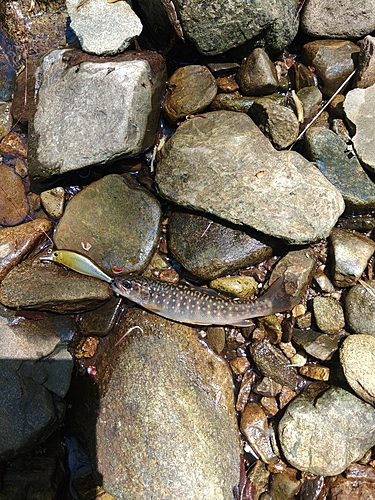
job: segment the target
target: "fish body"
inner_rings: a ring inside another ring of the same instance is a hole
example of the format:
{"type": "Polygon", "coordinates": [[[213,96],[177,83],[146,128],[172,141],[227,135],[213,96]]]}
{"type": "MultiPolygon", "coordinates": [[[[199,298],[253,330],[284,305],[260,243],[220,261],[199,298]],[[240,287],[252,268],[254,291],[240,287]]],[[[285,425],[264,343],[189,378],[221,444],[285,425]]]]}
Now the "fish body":
{"type": "Polygon", "coordinates": [[[171,320],[184,323],[200,325],[224,325],[249,326],[249,319],[268,315],[288,310],[295,306],[298,301],[296,297],[286,293],[284,286],[284,278],[280,277],[274,282],[266,293],[254,302],[242,301],[235,299],[227,299],[222,297],[185,284],[171,284],[150,278],[129,275],[131,276],[116,277],[111,284],[113,290],[118,294],[132,301],[153,312],[171,320]]]}
{"type": "Polygon", "coordinates": [[[109,276],[102,270],[89,258],[77,252],[66,250],[54,250],[46,255],[42,255],[40,258],[41,261],[51,261],[65,266],[79,273],[97,278],[112,284],[113,278],[109,276]]]}

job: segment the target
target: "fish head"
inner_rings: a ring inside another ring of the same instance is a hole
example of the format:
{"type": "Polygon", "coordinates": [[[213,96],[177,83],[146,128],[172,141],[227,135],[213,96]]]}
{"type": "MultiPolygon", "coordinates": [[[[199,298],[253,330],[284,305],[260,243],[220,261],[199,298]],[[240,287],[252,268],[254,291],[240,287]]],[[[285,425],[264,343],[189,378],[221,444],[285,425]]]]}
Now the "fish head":
{"type": "Polygon", "coordinates": [[[112,281],[111,286],[115,293],[135,302],[141,304],[149,298],[150,294],[150,288],[147,282],[141,279],[134,276],[121,276],[117,277],[112,281]]]}

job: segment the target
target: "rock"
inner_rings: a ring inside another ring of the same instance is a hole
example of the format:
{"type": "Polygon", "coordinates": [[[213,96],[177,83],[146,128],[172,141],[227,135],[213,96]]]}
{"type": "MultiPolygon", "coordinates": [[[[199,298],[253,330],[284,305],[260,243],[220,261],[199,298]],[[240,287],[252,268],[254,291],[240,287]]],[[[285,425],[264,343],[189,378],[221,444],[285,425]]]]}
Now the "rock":
{"type": "Polygon", "coordinates": [[[46,212],[51,218],[58,219],[63,215],[65,200],[65,195],[64,188],[60,187],[58,187],[45,191],[41,193],[41,201],[46,212]]]}
{"type": "Polygon", "coordinates": [[[253,491],[255,490],[254,500],[259,500],[262,493],[266,493],[268,490],[268,485],[270,474],[266,466],[263,461],[257,460],[253,466],[250,469],[247,476],[251,484],[252,490],[253,491]]]}
{"type": "Polygon", "coordinates": [[[276,68],[265,51],[260,48],[256,48],[242,63],[240,68],[237,73],[237,79],[242,93],[249,96],[259,96],[271,94],[277,90],[279,84],[278,82],[276,68]]]}
{"type": "Polygon", "coordinates": [[[184,266],[190,272],[203,279],[213,279],[241,268],[257,264],[272,256],[272,248],[268,246],[263,238],[263,242],[256,238],[258,235],[242,229],[233,227],[229,224],[225,225],[211,218],[184,212],[173,212],[168,225],[169,249],[174,258],[184,266]]]}
{"type": "Polygon", "coordinates": [[[346,391],[338,387],[330,387],[323,383],[316,383],[309,387],[289,404],[279,424],[279,435],[281,448],[288,462],[299,470],[308,472],[315,475],[332,476],[342,473],[350,463],[359,460],[369,448],[375,444],[375,415],[373,407],[346,391]]]}
{"type": "Polygon", "coordinates": [[[344,312],[341,304],[332,297],[316,296],[313,300],[313,307],[315,320],[319,329],[325,333],[329,334],[333,334],[344,328],[345,324],[344,312]]]}
{"type": "Polygon", "coordinates": [[[375,30],[375,15],[373,2],[370,0],[363,0],[355,4],[350,0],[342,0],[334,5],[324,0],[309,0],[304,6],[301,17],[301,28],[307,34],[313,37],[342,38],[357,39],[375,30]]]}
{"type": "Polygon", "coordinates": [[[359,43],[360,49],[357,72],[354,78],[353,87],[360,88],[366,88],[371,86],[375,84],[375,56],[374,52],[375,48],[375,38],[369,35],[368,35],[359,43]]]}
{"type": "Polygon", "coordinates": [[[161,209],[159,203],[152,194],[144,188],[140,186],[130,177],[124,177],[114,173],[92,183],[70,200],[63,216],[60,220],[54,236],[54,241],[57,248],[82,252],[85,247],[84,253],[106,272],[111,275],[113,267],[122,267],[127,272],[142,271],[148,264],[159,241],[161,226],[161,209]]]}
{"type": "Polygon", "coordinates": [[[193,114],[199,113],[209,106],[215,97],[217,92],[217,86],[214,77],[206,67],[198,65],[188,65],[178,69],[171,75],[168,85],[168,90],[163,103],[163,113],[169,122],[175,125],[180,121],[193,114]]]}
{"type": "Polygon", "coordinates": [[[164,92],[166,78],[164,57],[151,51],[129,51],[116,57],[102,58],[85,54],[80,51],[71,49],[53,50],[45,56],[39,70],[38,104],[34,117],[30,124],[29,162],[30,176],[36,179],[43,179],[90,165],[106,163],[122,157],[134,156],[152,145],[155,139],[160,109],[160,100],[164,92]]]}
{"type": "Polygon", "coordinates": [[[12,116],[10,111],[11,107],[10,103],[9,103],[3,102],[5,103],[0,103],[0,141],[10,132],[12,125],[12,116]]]}
{"type": "Polygon", "coordinates": [[[306,44],[302,47],[302,61],[308,66],[313,66],[320,83],[322,93],[327,97],[331,97],[339,88],[350,74],[354,71],[358,57],[359,47],[352,42],[344,40],[315,40],[306,44]]]}
{"type": "Polygon", "coordinates": [[[72,357],[61,343],[71,339],[77,330],[72,318],[45,313],[37,320],[26,319],[19,314],[0,306],[0,349],[2,357],[1,363],[0,382],[2,398],[0,404],[0,417],[2,424],[0,428],[0,460],[8,460],[21,453],[32,450],[54,430],[63,416],[63,407],[51,393],[64,397],[69,387],[73,364],[72,357]]]}
{"type": "Polygon", "coordinates": [[[282,385],[274,381],[272,378],[268,377],[263,377],[255,386],[253,389],[253,392],[260,395],[270,397],[275,397],[280,393],[282,389],[282,385]]]}
{"type": "Polygon", "coordinates": [[[315,270],[317,260],[313,252],[303,249],[288,252],[285,256],[280,259],[276,265],[271,275],[270,284],[272,284],[275,280],[281,276],[284,276],[287,288],[287,292],[297,297],[302,297],[310,283],[315,270]]]}
{"type": "Polygon", "coordinates": [[[215,79],[217,86],[218,92],[227,93],[225,92],[231,93],[239,90],[239,86],[234,77],[219,77],[215,79]]]}
{"type": "Polygon", "coordinates": [[[26,195],[24,184],[21,177],[16,173],[14,169],[9,166],[0,163],[0,180],[1,184],[0,195],[0,225],[7,226],[14,226],[24,221],[28,215],[29,207],[26,195]]]}
{"type": "Polygon", "coordinates": [[[196,117],[182,124],[162,148],[155,178],[160,195],[178,204],[211,213],[236,224],[245,224],[270,235],[285,239],[291,243],[304,243],[328,236],[344,207],[343,199],[336,189],[308,162],[298,153],[291,151],[277,152],[247,115],[226,111],[208,112],[205,118],[196,117]]]}
{"type": "Polygon", "coordinates": [[[356,283],[366,268],[368,262],[375,250],[375,243],[369,238],[363,235],[340,229],[334,228],[330,236],[332,260],[333,282],[336,286],[347,287],[356,283]]]}
{"type": "Polygon", "coordinates": [[[0,302],[6,306],[11,308],[34,309],[58,312],[62,314],[76,313],[96,308],[112,296],[112,292],[108,284],[100,280],[69,271],[51,262],[41,263],[38,258],[26,260],[10,271],[0,285],[0,302]]]}
{"type": "Polygon", "coordinates": [[[250,115],[254,121],[277,150],[285,149],[296,141],[299,131],[299,124],[296,116],[292,110],[286,107],[273,103],[269,98],[261,98],[256,100],[250,110],[250,115]]]}
{"type": "Polygon", "coordinates": [[[234,92],[232,93],[219,93],[215,98],[211,104],[210,109],[212,111],[224,110],[248,113],[248,112],[255,101],[256,97],[243,96],[238,92],[234,92]]]}
{"type": "Polygon", "coordinates": [[[348,336],[340,347],[340,361],[346,378],[349,384],[359,397],[374,405],[375,401],[375,359],[374,355],[375,349],[375,337],[372,335],[357,334],[348,336]]]}
{"type": "Polygon", "coordinates": [[[258,284],[254,278],[249,276],[232,276],[230,277],[223,277],[210,281],[209,285],[212,289],[225,293],[236,296],[242,299],[246,299],[251,297],[254,294],[258,287],[258,284]]]}
{"type": "Polygon", "coordinates": [[[306,124],[310,122],[317,114],[321,110],[322,102],[322,94],[318,88],[314,86],[306,87],[300,89],[297,94],[298,99],[302,102],[303,110],[303,123],[306,124]]]}
{"type": "Polygon", "coordinates": [[[113,296],[110,300],[99,307],[93,310],[82,313],[79,320],[79,324],[82,334],[86,336],[104,336],[108,335],[116,323],[125,308],[122,298],[113,296]]]}
{"type": "Polygon", "coordinates": [[[374,140],[372,126],[372,119],[374,111],[374,107],[375,85],[364,89],[359,88],[349,91],[344,102],[344,109],[347,117],[355,126],[355,134],[352,139],[355,151],[360,159],[361,163],[365,165],[370,171],[375,172],[374,140]]]}
{"type": "Polygon", "coordinates": [[[369,280],[363,283],[366,284],[359,283],[352,287],[347,294],[345,298],[345,313],[347,322],[350,329],[357,334],[375,335],[375,280],[369,280]]]}
{"type": "Polygon", "coordinates": [[[278,462],[278,458],[273,451],[270,438],[270,431],[268,425],[266,414],[258,404],[254,402],[249,402],[241,414],[240,428],[252,450],[261,460],[267,464],[278,462]]]}
{"type": "Polygon", "coordinates": [[[46,235],[52,231],[53,226],[51,222],[45,219],[38,219],[25,223],[15,227],[7,228],[0,228],[0,282],[4,279],[8,272],[26,257],[33,253],[33,251],[38,246],[45,241],[46,235]]]}
{"type": "Polygon", "coordinates": [[[216,327],[212,326],[207,328],[207,340],[209,345],[213,348],[216,353],[220,354],[223,350],[225,347],[225,327],[216,326],[216,327]]]}
{"type": "MultiPolygon", "coordinates": [[[[100,357],[97,361],[96,385],[100,399],[100,408],[96,416],[90,404],[88,408],[89,416],[95,425],[95,433],[87,424],[81,422],[97,460],[97,468],[105,490],[119,500],[129,498],[136,500],[152,496],[161,500],[175,498],[221,500],[232,498],[232,490],[239,482],[240,449],[233,397],[232,376],[226,363],[198,340],[194,329],[184,325],[174,323],[132,307],[121,319],[117,331],[103,342],[100,357]],[[137,326],[115,347],[115,339],[119,338],[133,326],[137,326]]],[[[78,397],[85,406],[80,390],[78,397]]],[[[92,401],[92,395],[87,394],[88,401],[92,401]]]]}
{"type": "Polygon", "coordinates": [[[301,483],[299,479],[297,479],[297,471],[291,468],[287,468],[279,473],[274,474],[270,484],[270,492],[272,500],[294,500],[300,489],[301,483]]]}
{"type": "Polygon", "coordinates": [[[117,2],[113,3],[106,0],[97,0],[94,2],[87,0],[67,0],[66,5],[71,21],[71,26],[78,38],[84,51],[90,53],[103,56],[114,55],[124,51],[140,34],[143,28],[141,21],[132,9],[130,4],[125,1],[117,2]]]}
{"type": "MultiPolygon", "coordinates": [[[[327,482],[327,486],[329,489],[328,493],[333,499],[346,500],[359,500],[369,498],[373,495],[373,482],[366,477],[357,477],[348,479],[343,477],[342,475],[330,478],[327,482]]],[[[354,464],[356,467],[360,464],[354,464]]],[[[324,490],[326,492],[326,485],[324,490]]]]}
{"type": "Polygon", "coordinates": [[[4,102],[11,101],[16,77],[16,69],[15,58],[11,55],[7,54],[7,49],[11,42],[5,34],[2,29],[0,32],[0,46],[3,56],[0,61],[0,100],[4,102]]]}
{"type": "Polygon", "coordinates": [[[319,169],[327,178],[341,193],[345,201],[348,212],[358,212],[370,210],[375,207],[375,185],[365,172],[355,155],[349,156],[347,150],[347,144],[338,136],[334,132],[322,128],[312,127],[305,133],[305,143],[309,160],[316,163],[319,169]]]}
{"type": "Polygon", "coordinates": [[[328,381],[330,377],[330,369],[329,367],[316,364],[305,364],[305,365],[299,368],[299,372],[302,376],[310,378],[314,380],[323,381],[328,381]]]}
{"type": "Polygon", "coordinates": [[[315,72],[311,71],[308,67],[303,64],[299,62],[295,62],[291,68],[291,75],[294,81],[294,85],[297,92],[299,92],[302,88],[309,87],[318,87],[319,82],[315,72]]]}
{"type": "Polygon", "coordinates": [[[304,379],[298,374],[295,367],[291,366],[289,360],[281,351],[281,350],[274,346],[266,339],[263,341],[257,340],[253,340],[249,347],[250,354],[258,368],[264,375],[270,377],[276,382],[282,385],[285,385],[293,390],[301,389],[305,383],[304,379]]]}
{"type": "MultiPolygon", "coordinates": [[[[168,17],[173,20],[176,32],[179,37],[184,37],[193,42],[200,53],[204,55],[214,55],[223,53],[234,47],[238,47],[248,41],[260,36],[264,39],[267,50],[274,52],[281,50],[293,40],[298,31],[298,23],[295,22],[298,4],[297,0],[283,0],[279,2],[266,1],[251,3],[247,3],[237,0],[230,4],[222,0],[216,0],[208,6],[197,0],[187,3],[183,0],[175,0],[173,3],[174,7],[169,9],[168,17]]],[[[143,14],[154,31],[161,26],[168,31],[168,21],[160,3],[148,0],[139,1],[143,14]]]]}
{"type": "Polygon", "coordinates": [[[339,347],[339,343],[345,335],[344,333],[336,334],[325,334],[309,329],[307,330],[293,329],[293,342],[301,347],[309,354],[314,357],[323,361],[327,361],[330,360],[339,347]]]}

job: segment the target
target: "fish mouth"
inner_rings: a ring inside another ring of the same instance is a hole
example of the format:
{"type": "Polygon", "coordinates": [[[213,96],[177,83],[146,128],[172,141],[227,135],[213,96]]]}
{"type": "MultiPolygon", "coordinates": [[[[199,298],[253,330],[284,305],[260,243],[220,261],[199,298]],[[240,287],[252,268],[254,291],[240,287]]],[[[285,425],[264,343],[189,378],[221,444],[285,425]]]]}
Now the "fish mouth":
{"type": "Polygon", "coordinates": [[[119,283],[115,283],[117,282],[114,280],[111,281],[110,285],[115,294],[124,296],[125,292],[125,288],[119,283]]]}

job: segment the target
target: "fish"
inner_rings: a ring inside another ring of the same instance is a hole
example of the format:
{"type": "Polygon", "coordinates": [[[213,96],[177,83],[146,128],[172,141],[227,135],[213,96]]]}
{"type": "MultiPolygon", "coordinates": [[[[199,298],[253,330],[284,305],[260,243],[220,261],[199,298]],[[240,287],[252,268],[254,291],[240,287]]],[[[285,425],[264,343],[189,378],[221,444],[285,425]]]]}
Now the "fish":
{"type": "Polygon", "coordinates": [[[195,325],[205,326],[210,325],[227,325],[245,327],[251,324],[250,319],[265,316],[292,309],[300,300],[296,297],[287,293],[285,289],[285,277],[279,277],[261,297],[252,302],[225,298],[219,295],[214,291],[209,291],[182,283],[172,284],[146,277],[129,275],[114,278],[111,286],[115,293],[136,303],[144,308],[173,321],[195,325]]]}
{"type": "Polygon", "coordinates": [[[74,251],[68,250],[53,250],[45,255],[40,256],[40,261],[49,261],[54,262],[69,268],[79,273],[100,279],[108,283],[112,283],[113,278],[108,275],[93,261],[86,256],[74,251]]]}

